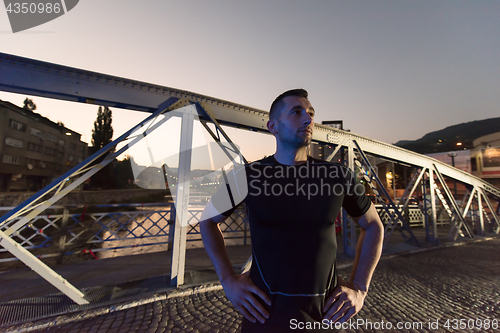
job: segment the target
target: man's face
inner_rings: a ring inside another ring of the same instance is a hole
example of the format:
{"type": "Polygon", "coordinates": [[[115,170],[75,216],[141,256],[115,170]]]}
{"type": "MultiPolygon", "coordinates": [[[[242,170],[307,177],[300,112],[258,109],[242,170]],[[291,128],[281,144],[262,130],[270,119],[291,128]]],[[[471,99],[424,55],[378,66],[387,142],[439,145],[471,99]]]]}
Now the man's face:
{"type": "Polygon", "coordinates": [[[306,146],[311,143],[314,124],[313,118],[314,120],[315,111],[308,99],[302,97],[292,96],[288,96],[283,99],[284,108],[282,108],[276,123],[276,136],[279,141],[286,146],[299,147],[306,146]]]}

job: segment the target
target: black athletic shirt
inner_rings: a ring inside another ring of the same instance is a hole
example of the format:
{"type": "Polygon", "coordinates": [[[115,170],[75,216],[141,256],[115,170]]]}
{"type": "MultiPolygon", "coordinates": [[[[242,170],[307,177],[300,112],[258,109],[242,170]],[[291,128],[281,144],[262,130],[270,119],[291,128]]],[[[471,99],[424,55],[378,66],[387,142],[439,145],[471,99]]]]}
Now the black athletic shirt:
{"type": "MultiPolygon", "coordinates": [[[[243,199],[248,209],[252,246],[252,264],[250,276],[254,284],[270,296],[272,302],[272,306],[263,305],[270,310],[270,316],[264,324],[254,324],[244,319],[242,332],[276,332],[298,331],[299,322],[322,322],[322,310],[327,297],[337,285],[335,221],[342,206],[351,217],[359,217],[369,209],[371,202],[364,194],[363,185],[356,183],[352,172],[345,166],[318,160],[308,157],[307,163],[296,166],[281,165],[272,155],[237,170],[241,179],[241,172],[245,170],[248,194],[244,195],[245,186],[238,185],[222,186],[212,198],[213,205],[223,216],[229,216],[243,199]],[[230,193],[232,209],[228,209],[228,187],[230,193]]],[[[233,179],[234,175],[227,174],[225,179],[233,179]]]]}

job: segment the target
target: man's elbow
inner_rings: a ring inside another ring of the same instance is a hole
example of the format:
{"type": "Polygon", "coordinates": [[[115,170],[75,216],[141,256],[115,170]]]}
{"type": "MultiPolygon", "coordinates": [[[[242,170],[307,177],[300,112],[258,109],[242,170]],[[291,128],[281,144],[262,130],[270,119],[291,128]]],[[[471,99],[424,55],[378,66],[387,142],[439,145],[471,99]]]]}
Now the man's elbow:
{"type": "Polygon", "coordinates": [[[200,226],[204,225],[205,226],[213,224],[217,224],[223,222],[227,217],[223,215],[215,209],[215,208],[210,200],[200,216],[200,226]]]}
{"type": "Polygon", "coordinates": [[[215,227],[219,224],[212,220],[212,218],[206,218],[208,219],[201,220],[199,223],[200,229],[202,230],[206,229],[205,230],[212,227],[215,227]]]}
{"type": "Polygon", "coordinates": [[[366,236],[367,236],[378,241],[378,242],[382,242],[384,233],[384,227],[382,222],[378,214],[375,209],[371,209],[365,216],[365,220],[360,225],[366,232],[366,236]]]}
{"type": "Polygon", "coordinates": [[[384,233],[384,228],[382,223],[380,219],[377,214],[377,218],[369,223],[369,227],[367,229],[367,236],[373,239],[373,241],[378,242],[376,243],[382,244],[383,243],[384,233]]]}
{"type": "Polygon", "coordinates": [[[359,226],[363,229],[367,230],[371,230],[374,232],[383,232],[384,227],[380,218],[377,211],[373,205],[371,205],[371,206],[365,214],[355,220],[359,226]]]}
{"type": "Polygon", "coordinates": [[[202,215],[199,222],[200,230],[203,233],[204,230],[218,228],[218,224],[222,222],[227,218],[223,215],[219,215],[211,217],[206,217],[202,215]]]}
{"type": "Polygon", "coordinates": [[[202,220],[199,222],[200,228],[207,228],[205,227],[211,223],[214,223],[209,219],[204,219],[206,220],[202,220]]]}

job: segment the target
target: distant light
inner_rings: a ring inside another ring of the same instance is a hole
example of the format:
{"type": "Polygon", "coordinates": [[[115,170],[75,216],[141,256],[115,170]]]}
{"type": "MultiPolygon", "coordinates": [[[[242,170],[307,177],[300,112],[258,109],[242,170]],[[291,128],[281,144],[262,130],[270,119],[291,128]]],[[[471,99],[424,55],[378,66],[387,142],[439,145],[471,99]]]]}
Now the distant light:
{"type": "Polygon", "coordinates": [[[463,144],[461,142],[456,142],[458,143],[455,145],[460,146],[463,144]]]}
{"type": "Polygon", "coordinates": [[[71,133],[70,132],[66,132],[67,137],[68,136],[71,136],[71,133]]]}

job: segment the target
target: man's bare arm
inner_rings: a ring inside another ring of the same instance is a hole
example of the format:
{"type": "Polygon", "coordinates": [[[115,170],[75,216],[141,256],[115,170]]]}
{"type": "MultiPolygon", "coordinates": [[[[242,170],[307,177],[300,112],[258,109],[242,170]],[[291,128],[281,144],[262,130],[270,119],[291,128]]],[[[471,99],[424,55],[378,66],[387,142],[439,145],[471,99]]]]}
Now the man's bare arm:
{"type": "Polygon", "coordinates": [[[268,311],[261,304],[254,295],[258,296],[270,305],[270,299],[263,291],[253,284],[249,277],[248,273],[244,274],[235,274],[227,252],[223,236],[218,224],[227,218],[222,215],[218,215],[214,214],[214,208],[210,201],[201,216],[200,229],[204,246],[215,268],[217,274],[225,291],[226,295],[233,305],[241,312],[244,317],[253,322],[260,321],[262,324],[269,315],[268,311]],[[207,216],[215,216],[209,218],[207,216]]]}
{"type": "MultiPolygon", "coordinates": [[[[355,257],[352,269],[350,278],[348,282],[353,283],[359,262],[361,254],[362,245],[364,240],[364,238],[366,231],[365,229],[361,228],[360,230],[360,234],[358,239],[355,253],[355,257]]],[[[359,226],[359,222],[357,222],[358,224],[359,226]]],[[[356,221],[358,220],[357,218],[356,221]]]]}
{"type": "Polygon", "coordinates": [[[222,215],[217,215],[208,219],[204,216],[208,215],[207,208],[210,209],[207,204],[207,207],[201,215],[200,230],[204,246],[214,266],[218,276],[221,281],[234,274],[234,271],[227,252],[223,236],[218,224],[224,221],[226,217],[222,215]]]}
{"type": "Polygon", "coordinates": [[[383,242],[383,225],[374,206],[372,203],[369,209],[362,217],[352,219],[361,226],[361,231],[357,246],[355,259],[350,281],[348,282],[342,281],[326,302],[324,310],[325,314],[325,318],[333,321],[346,322],[362,308],[370,283],[372,276],[381,254],[383,242]]]}
{"type": "Polygon", "coordinates": [[[373,203],[366,214],[359,218],[353,218],[354,222],[358,224],[361,228],[360,238],[357,247],[356,255],[357,257],[359,252],[359,259],[357,265],[353,267],[353,271],[351,275],[351,282],[368,291],[370,283],[373,273],[380,258],[383,244],[384,228],[379,216],[373,203]]]}

